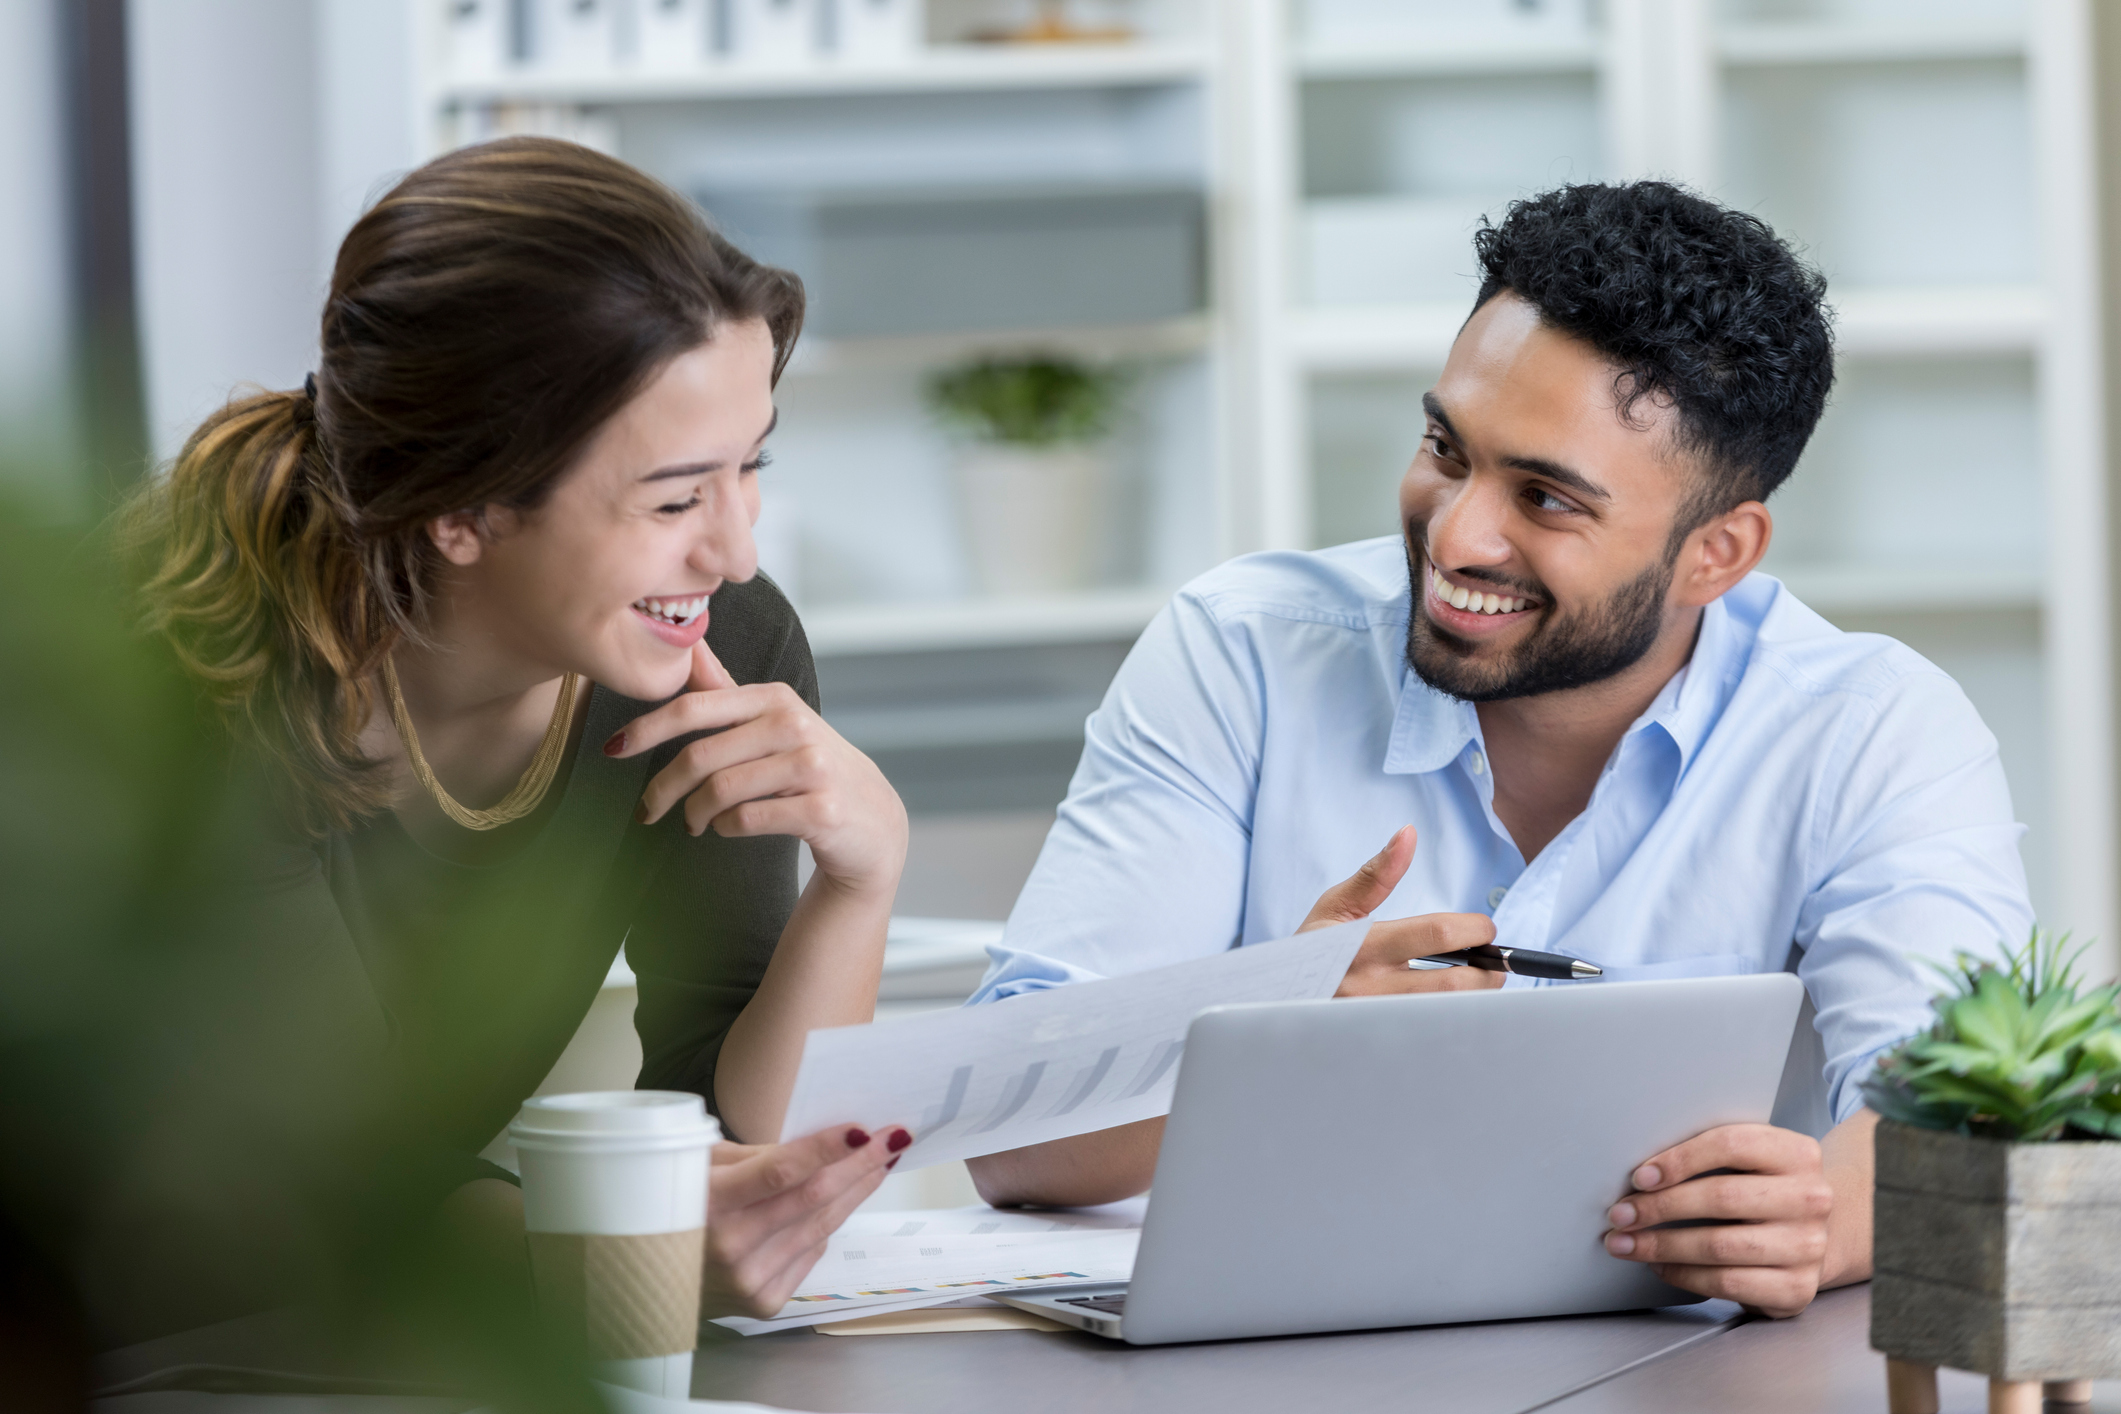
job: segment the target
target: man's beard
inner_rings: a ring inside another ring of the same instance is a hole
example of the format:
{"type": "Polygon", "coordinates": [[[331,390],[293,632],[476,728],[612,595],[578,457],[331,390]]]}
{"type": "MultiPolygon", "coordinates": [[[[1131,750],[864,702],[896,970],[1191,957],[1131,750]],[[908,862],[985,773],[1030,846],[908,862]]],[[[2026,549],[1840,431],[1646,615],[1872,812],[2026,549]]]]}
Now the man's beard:
{"type": "MultiPolygon", "coordinates": [[[[1586,686],[1612,678],[1640,661],[1654,645],[1661,629],[1666,595],[1674,573],[1677,555],[1668,556],[1613,592],[1597,606],[1542,623],[1503,661],[1483,664],[1472,657],[1475,645],[1433,624],[1423,604],[1428,576],[1416,559],[1410,539],[1408,557],[1413,598],[1406,648],[1406,661],[1418,677],[1431,688],[1464,701],[1478,703],[1542,695],[1586,686]]],[[[1551,607],[1552,596],[1543,592],[1537,596],[1551,607]]]]}

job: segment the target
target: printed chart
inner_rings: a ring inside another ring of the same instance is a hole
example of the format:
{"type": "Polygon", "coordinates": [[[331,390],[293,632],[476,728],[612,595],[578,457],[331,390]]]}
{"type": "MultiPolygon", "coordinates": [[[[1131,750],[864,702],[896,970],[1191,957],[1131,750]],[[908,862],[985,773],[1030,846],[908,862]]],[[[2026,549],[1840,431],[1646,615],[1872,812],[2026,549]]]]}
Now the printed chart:
{"type": "Polygon", "coordinates": [[[1190,1025],[1199,1012],[1211,1006],[1327,997],[1336,989],[1369,926],[1361,921],[1150,971],[1056,988],[976,1007],[810,1033],[783,1132],[789,1139],[832,1124],[909,1125],[916,1137],[903,1159],[909,1168],[1007,1150],[1166,1114],[1190,1025]]]}

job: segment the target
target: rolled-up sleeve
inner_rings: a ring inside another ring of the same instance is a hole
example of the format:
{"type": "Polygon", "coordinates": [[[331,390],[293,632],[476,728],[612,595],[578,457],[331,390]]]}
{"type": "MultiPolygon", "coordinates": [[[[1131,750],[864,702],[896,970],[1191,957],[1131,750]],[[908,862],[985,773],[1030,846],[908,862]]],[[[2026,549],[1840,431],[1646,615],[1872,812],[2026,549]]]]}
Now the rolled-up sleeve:
{"type": "Polygon", "coordinates": [[[1863,1105],[1860,1084],[1881,1052],[1928,1024],[1941,977],[1924,960],[1948,965],[1960,951],[1987,957],[2022,942],[2033,924],[2018,845],[2025,828],[2016,822],[1995,740],[1955,682],[1933,670],[1906,678],[1870,711],[1850,713],[1822,778],[1833,785],[1820,793],[1809,841],[1815,882],[1798,918],[1798,970],[1813,1000],[1826,1060],[1825,1078],[1833,1119],[1839,1123],[1863,1105]]]}

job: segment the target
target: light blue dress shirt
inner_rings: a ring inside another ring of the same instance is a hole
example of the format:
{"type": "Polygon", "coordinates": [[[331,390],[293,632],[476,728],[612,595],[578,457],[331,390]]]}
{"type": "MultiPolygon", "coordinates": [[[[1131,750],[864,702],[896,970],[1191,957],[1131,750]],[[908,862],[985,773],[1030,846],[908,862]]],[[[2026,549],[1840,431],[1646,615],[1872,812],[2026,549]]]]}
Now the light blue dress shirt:
{"type": "Polygon", "coordinates": [[[1949,676],[1891,638],[1837,631],[1771,577],[1755,573],[1705,611],[1693,657],[1621,739],[1583,811],[1528,865],[1498,817],[1477,710],[1426,687],[1404,663],[1411,598],[1402,542],[1393,536],[1315,553],[1274,552],[1235,559],[1184,588],[1146,630],[1086,726],[1086,751],[974,1003],[1162,965],[1293,934],[1317,899],[1412,822],[1420,833],[1412,867],[1376,919],[1440,912],[1492,913],[1500,942],[1587,958],[1620,980],[1795,970],[1807,987],[1824,1056],[1825,1101],[1835,1123],[1862,1105],[1858,1083],[1880,1050],[1929,1024],[1938,977],[1919,962],[2021,942],[2033,922],[2009,794],[1994,738],[1949,676]]]}

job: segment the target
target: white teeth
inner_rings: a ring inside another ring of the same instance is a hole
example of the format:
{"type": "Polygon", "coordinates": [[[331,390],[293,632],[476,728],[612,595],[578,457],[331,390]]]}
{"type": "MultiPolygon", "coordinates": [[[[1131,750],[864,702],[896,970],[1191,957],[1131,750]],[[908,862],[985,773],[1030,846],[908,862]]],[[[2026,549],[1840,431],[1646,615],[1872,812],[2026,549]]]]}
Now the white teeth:
{"type": "Polygon", "coordinates": [[[697,618],[706,607],[711,596],[699,596],[692,599],[655,603],[645,599],[634,601],[633,607],[646,615],[661,621],[682,626],[697,618]]]}
{"type": "Polygon", "coordinates": [[[1531,601],[1521,598],[1500,596],[1496,594],[1469,590],[1451,583],[1432,565],[1431,580],[1433,592],[1442,600],[1461,610],[1482,614],[1515,613],[1528,607],[1531,601]]]}

